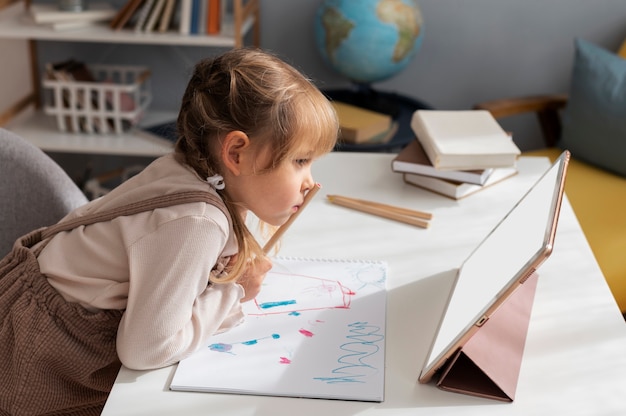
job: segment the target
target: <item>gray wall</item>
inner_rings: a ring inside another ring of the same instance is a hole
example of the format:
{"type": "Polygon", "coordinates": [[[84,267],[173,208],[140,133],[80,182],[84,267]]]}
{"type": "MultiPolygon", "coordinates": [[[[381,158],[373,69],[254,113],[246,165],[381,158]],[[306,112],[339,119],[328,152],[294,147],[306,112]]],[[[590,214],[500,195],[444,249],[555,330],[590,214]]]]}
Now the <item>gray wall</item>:
{"type": "MultiPolygon", "coordinates": [[[[578,36],[615,52],[626,35],[626,0],[417,0],[425,21],[423,47],[405,70],[389,80],[374,84],[375,89],[403,93],[420,99],[440,109],[466,109],[480,101],[519,95],[560,92],[567,92],[573,55],[573,39],[578,36]]],[[[176,109],[193,63],[202,57],[220,52],[220,50],[200,47],[149,46],[39,42],[40,63],[72,57],[89,62],[100,62],[147,65],[153,69],[153,108],[176,109]]],[[[310,76],[323,88],[349,86],[349,81],[328,68],[318,55],[313,36],[313,21],[319,0],[261,0],[262,47],[274,51],[310,76]]],[[[518,120],[504,120],[504,127],[513,131],[518,145],[525,150],[539,147],[534,119],[522,117],[518,120]]]]}

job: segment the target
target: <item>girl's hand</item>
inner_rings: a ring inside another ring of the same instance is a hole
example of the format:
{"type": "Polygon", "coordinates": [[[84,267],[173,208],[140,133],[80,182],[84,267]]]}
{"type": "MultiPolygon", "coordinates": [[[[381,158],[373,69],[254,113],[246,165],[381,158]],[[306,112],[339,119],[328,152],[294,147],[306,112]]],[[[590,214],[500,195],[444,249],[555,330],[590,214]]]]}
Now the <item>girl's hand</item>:
{"type": "MultiPolygon", "coordinates": [[[[245,293],[240,302],[245,302],[254,299],[258,294],[260,292],[262,283],[267,273],[272,268],[272,262],[267,256],[261,256],[263,257],[258,257],[249,262],[244,274],[236,281],[244,288],[245,293]]],[[[233,261],[234,256],[230,259],[233,261]]]]}

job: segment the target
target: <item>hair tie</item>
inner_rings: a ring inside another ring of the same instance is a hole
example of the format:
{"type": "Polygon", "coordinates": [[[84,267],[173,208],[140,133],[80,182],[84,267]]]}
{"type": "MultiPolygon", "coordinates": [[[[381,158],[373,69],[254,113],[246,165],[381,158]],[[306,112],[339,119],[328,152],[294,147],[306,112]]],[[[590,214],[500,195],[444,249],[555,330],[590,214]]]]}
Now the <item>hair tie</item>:
{"type": "Polygon", "coordinates": [[[212,176],[206,178],[207,183],[212,186],[215,190],[223,190],[225,187],[224,178],[220,175],[216,174],[212,176]]]}

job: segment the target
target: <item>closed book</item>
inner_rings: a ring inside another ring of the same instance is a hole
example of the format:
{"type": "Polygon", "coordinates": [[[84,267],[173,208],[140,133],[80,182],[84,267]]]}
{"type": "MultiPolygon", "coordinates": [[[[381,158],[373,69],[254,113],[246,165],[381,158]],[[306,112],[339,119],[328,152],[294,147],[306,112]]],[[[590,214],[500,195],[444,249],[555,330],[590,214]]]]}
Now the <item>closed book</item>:
{"type": "Polygon", "coordinates": [[[514,166],[507,168],[495,168],[485,183],[481,185],[452,181],[435,177],[408,173],[403,173],[403,178],[406,183],[431,191],[456,200],[463,198],[485,189],[517,174],[517,170],[514,166]]]}
{"type": "Polygon", "coordinates": [[[373,111],[353,105],[337,101],[332,101],[340,123],[340,140],[347,143],[363,143],[367,142],[374,137],[388,131],[392,126],[392,117],[389,115],[373,111]]]}
{"type": "Polygon", "coordinates": [[[191,10],[190,21],[189,34],[199,34],[200,16],[200,8],[202,0],[191,0],[191,10]]]}
{"type": "Polygon", "coordinates": [[[438,169],[465,170],[515,166],[517,157],[521,152],[507,132],[502,129],[491,113],[485,110],[418,110],[412,115],[411,126],[433,166],[438,169]]]}
{"type": "Polygon", "coordinates": [[[198,17],[197,15],[198,23],[198,34],[205,34],[207,31],[208,6],[208,0],[200,0],[199,4],[198,17]]]}
{"type": "Polygon", "coordinates": [[[89,8],[82,11],[61,11],[56,4],[43,4],[35,3],[30,6],[30,13],[34,21],[39,24],[60,22],[77,21],[87,22],[104,21],[111,19],[116,15],[117,11],[108,3],[94,3],[89,5],[89,8]]]}
{"type": "Polygon", "coordinates": [[[140,7],[144,2],[146,0],[128,0],[124,5],[117,13],[114,18],[110,22],[110,27],[115,30],[120,30],[126,26],[126,25],[140,8],[140,7]]]}
{"type": "Polygon", "coordinates": [[[159,22],[158,31],[161,33],[166,32],[170,26],[170,22],[172,21],[172,17],[174,13],[174,9],[176,4],[176,0],[166,0],[163,12],[161,18],[159,22]]]}
{"type": "Polygon", "coordinates": [[[155,0],[155,4],[153,8],[150,13],[146,23],[143,29],[146,32],[153,32],[156,25],[161,16],[162,12],[165,5],[165,0],[155,0]]]}
{"type": "Polygon", "coordinates": [[[156,0],[145,0],[143,4],[139,9],[137,13],[137,16],[134,23],[134,28],[135,32],[141,32],[144,28],[156,0]]]}
{"type": "Polygon", "coordinates": [[[404,147],[392,161],[392,171],[400,173],[411,173],[436,177],[453,181],[483,185],[492,173],[494,168],[471,170],[446,170],[436,169],[432,164],[423,149],[419,141],[416,139],[410,142],[406,147],[404,147]]]}
{"type": "Polygon", "coordinates": [[[221,8],[222,10],[221,0],[208,0],[207,21],[206,34],[219,34],[221,30],[221,8]]]}
{"type": "Polygon", "coordinates": [[[384,132],[374,136],[368,140],[363,144],[382,144],[390,142],[394,137],[398,131],[399,127],[399,123],[396,121],[392,121],[390,128],[384,132]]]}
{"type": "Polygon", "coordinates": [[[102,24],[102,23],[90,21],[62,21],[58,22],[53,22],[46,25],[55,31],[67,31],[78,30],[83,29],[89,27],[95,27],[102,24]]]}
{"type": "Polygon", "coordinates": [[[185,35],[190,34],[191,18],[192,0],[180,0],[179,4],[180,8],[179,21],[179,33],[185,35]]]}

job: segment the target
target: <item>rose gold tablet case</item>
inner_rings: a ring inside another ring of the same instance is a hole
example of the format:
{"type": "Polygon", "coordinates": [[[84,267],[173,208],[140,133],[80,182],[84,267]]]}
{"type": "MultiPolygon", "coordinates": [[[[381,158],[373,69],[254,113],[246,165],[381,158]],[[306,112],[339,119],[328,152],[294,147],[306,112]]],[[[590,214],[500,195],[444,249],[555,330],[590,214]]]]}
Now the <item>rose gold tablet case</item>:
{"type": "Polygon", "coordinates": [[[491,316],[448,361],[437,382],[438,387],[445,390],[504,401],[514,400],[534,297],[538,275],[534,272],[491,316]]]}
{"type": "Polygon", "coordinates": [[[511,402],[514,398],[537,280],[536,270],[550,255],[552,251],[564,189],[565,179],[570,155],[569,151],[564,151],[547,172],[555,166],[560,165],[556,183],[551,218],[543,245],[530,262],[511,279],[487,308],[485,313],[473,320],[447,349],[430,366],[426,361],[418,379],[420,383],[426,383],[436,378],[438,387],[450,391],[511,402]]]}

